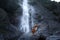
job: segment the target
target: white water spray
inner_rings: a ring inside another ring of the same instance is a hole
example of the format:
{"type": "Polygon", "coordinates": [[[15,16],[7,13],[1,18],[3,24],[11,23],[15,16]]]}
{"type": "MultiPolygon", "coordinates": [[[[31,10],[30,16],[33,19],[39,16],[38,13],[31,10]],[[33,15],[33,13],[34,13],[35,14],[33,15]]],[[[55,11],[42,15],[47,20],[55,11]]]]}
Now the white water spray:
{"type": "Polygon", "coordinates": [[[23,5],[22,6],[23,12],[21,20],[21,28],[23,32],[28,33],[30,29],[29,28],[29,16],[30,18],[29,14],[29,10],[28,6],[29,8],[28,0],[23,0],[23,5]]]}
{"type": "Polygon", "coordinates": [[[30,5],[30,9],[31,17],[31,25],[33,29],[34,23],[34,18],[33,18],[35,11],[34,7],[30,5]]]}

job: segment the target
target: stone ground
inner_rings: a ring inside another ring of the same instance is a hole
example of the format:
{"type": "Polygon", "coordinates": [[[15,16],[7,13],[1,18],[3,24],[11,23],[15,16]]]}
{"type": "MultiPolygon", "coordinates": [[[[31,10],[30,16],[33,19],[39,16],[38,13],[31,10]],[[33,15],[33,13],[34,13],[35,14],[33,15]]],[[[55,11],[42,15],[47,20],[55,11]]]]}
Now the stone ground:
{"type": "Polygon", "coordinates": [[[30,31],[29,33],[25,33],[17,40],[37,40],[39,36],[39,34],[38,36],[36,32],[34,36],[30,31]]]}

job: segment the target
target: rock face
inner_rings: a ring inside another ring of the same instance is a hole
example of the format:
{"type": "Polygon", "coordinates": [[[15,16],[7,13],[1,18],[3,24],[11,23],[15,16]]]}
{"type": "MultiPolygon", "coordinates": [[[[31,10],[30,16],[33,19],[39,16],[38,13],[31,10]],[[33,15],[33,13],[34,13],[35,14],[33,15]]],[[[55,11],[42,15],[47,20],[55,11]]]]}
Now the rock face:
{"type": "Polygon", "coordinates": [[[7,14],[4,10],[0,8],[0,40],[3,40],[4,39],[2,33],[7,33],[7,30],[6,32],[5,28],[8,24],[9,23],[7,19],[7,14]]]}
{"type": "Polygon", "coordinates": [[[2,25],[3,26],[7,25],[9,21],[8,22],[8,17],[6,12],[2,9],[0,7],[0,27],[2,25]]]}
{"type": "MultiPolygon", "coordinates": [[[[21,35],[21,33],[18,29],[18,24],[20,20],[18,19],[20,18],[22,14],[22,9],[20,5],[19,7],[18,0],[0,0],[0,40],[5,40],[3,39],[8,40],[17,40],[21,35]]],[[[37,33],[38,34],[39,34],[39,37],[41,33],[45,36],[47,35],[45,34],[49,34],[46,36],[55,35],[60,35],[59,32],[60,34],[60,23],[54,20],[55,18],[58,19],[54,14],[56,10],[52,10],[54,11],[54,13],[48,9],[44,6],[43,7],[42,3],[39,2],[43,0],[34,0],[30,3],[29,4],[33,6],[34,6],[35,10],[35,15],[34,13],[33,17],[35,21],[33,22],[39,24],[39,29],[38,27],[37,33]],[[40,32],[40,33],[38,33],[38,32],[40,32]],[[41,29],[41,30],[40,31],[40,29],[41,29]]],[[[60,17],[59,15],[58,17],[60,17]]],[[[43,3],[44,3],[44,2],[43,1],[43,3]]],[[[50,6],[49,5],[49,7],[50,7],[50,6]]],[[[57,12],[56,11],[56,13],[57,13],[57,12]]],[[[25,36],[26,38],[26,35],[25,36]]],[[[28,36],[29,36],[29,35],[28,34],[28,36]]]]}
{"type": "Polygon", "coordinates": [[[18,26],[17,26],[19,21],[18,17],[22,16],[21,15],[20,13],[22,13],[22,9],[21,8],[18,4],[18,2],[17,4],[18,0],[0,0],[0,39],[3,40],[11,40],[9,39],[14,40],[21,36],[21,32],[19,31],[18,26]],[[17,15],[16,16],[16,14],[17,14],[17,15]]]}
{"type": "MultiPolygon", "coordinates": [[[[50,7],[51,5],[49,6],[49,8],[51,8],[51,10],[53,10],[53,11],[51,11],[48,9],[48,6],[47,6],[48,4],[46,5],[46,4],[44,4],[45,6],[42,5],[42,3],[40,3],[40,1],[38,0],[37,1],[36,0],[31,3],[31,5],[33,5],[34,6],[36,12],[35,12],[34,16],[33,16],[35,21],[34,21],[36,24],[39,24],[40,23],[40,29],[43,24],[44,26],[45,27],[45,25],[48,25],[46,26],[47,28],[45,28],[46,30],[42,29],[42,33],[44,35],[48,34],[48,36],[51,36],[52,35],[53,36],[53,35],[60,35],[59,33],[60,33],[60,22],[58,22],[58,18],[59,18],[59,16],[56,16],[56,14],[58,14],[57,12],[54,16],[55,11],[57,11],[56,8],[52,5],[52,8],[50,7]],[[57,21],[55,21],[55,18],[57,19],[57,21]],[[55,11],[54,10],[55,9],[55,11]],[[44,23],[42,24],[42,23],[44,23]],[[44,24],[46,24],[44,25],[44,24]],[[46,7],[45,7],[46,6],[46,7]],[[53,8],[54,7],[54,8],[53,8]],[[46,33],[46,34],[45,34],[46,33]]],[[[55,4],[56,7],[56,4],[52,2],[52,4],[55,4]]],[[[57,8],[60,8],[57,6],[57,8]]],[[[43,0],[41,0],[42,2],[43,0]]],[[[47,2],[46,3],[47,3],[47,2]]],[[[41,32],[41,31],[40,31],[41,32]]]]}
{"type": "Polygon", "coordinates": [[[2,9],[0,7],[0,36],[3,38],[1,40],[5,38],[6,40],[9,39],[16,37],[18,37],[20,33],[18,29],[18,28],[11,24],[10,23],[8,19],[7,13],[2,9]]]}
{"type": "Polygon", "coordinates": [[[4,9],[6,11],[9,18],[10,23],[14,25],[18,24],[17,23],[13,23],[16,22],[17,19],[15,18],[19,15],[21,15],[22,11],[21,6],[17,3],[19,3],[19,0],[0,0],[0,8],[4,9]],[[19,12],[18,13],[18,11],[19,11],[19,12]],[[17,15],[16,16],[16,14],[17,14],[17,15]],[[12,22],[12,21],[13,21],[13,22],[12,22]]]}

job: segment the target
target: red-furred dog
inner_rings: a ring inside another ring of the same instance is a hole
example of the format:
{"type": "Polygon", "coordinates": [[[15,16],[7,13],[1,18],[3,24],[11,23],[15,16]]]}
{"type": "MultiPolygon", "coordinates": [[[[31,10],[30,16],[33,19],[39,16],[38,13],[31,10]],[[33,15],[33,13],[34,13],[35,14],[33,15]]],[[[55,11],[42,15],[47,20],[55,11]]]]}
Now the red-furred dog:
{"type": "Polygon", "coordinates": [[[33,36],[34,34],[37,30],[38,26],[39,25],[35,24],[32,30],[33,36]]]}

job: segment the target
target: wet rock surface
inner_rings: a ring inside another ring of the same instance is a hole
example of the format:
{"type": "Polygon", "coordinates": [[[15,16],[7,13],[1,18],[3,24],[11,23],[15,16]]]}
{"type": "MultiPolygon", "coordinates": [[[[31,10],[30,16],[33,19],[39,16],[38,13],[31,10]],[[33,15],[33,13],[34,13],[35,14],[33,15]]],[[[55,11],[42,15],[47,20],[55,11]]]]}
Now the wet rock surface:
{"type": "MultiPolygon", "coordinates": [[[[53,37],[54,37],[54,40],[55,40],[55,38],[59,40],[60,37],[60,22],[59,21],[60,21],[60,16],[59,16],[60,14],[59,14],[59,10],[60,8],[59,8],[60,6],[59,6],[60,4],[58,4],[58,7],[57,4],[53,6],[50,6],[50,5],[48,6],[45,4],[46,6],[43,6],[42,3],[40,4],[40,3],[42,0],[40,1],[38,0],[36,1],[36,0],[31,2],[30,5],[34,6],[35,9],[35,14],[33,15],[33,17],[35,21],[34,21],[36,23],[39,24],[39,27],[36,33],[36,35],[35,36],[32,36],[31,32],[27,34],[24,34],[19,31],[19,27],[18,27],[18,24],[20,19],[19,19],[21,16],[22,15],[22,10],[21,7],[18,4],[16,0],[0,0],[0,40],[38,40],[39,37],[40,37],[40,35],[43,35],[47,37],[47,40],[52,40],[53,37]],[[54,6],[57,6],[57,11],[56,8],[54,6]],[[52,10],[52,9],[55,9],[55,10],[52,10]],[[52,7],[51,9],[50,7],[52,7]],[[55,35],[55,36],[52,35],[55,35]],[[54,7],[54,8],[53,7],[54,7]],[[52,36],[52,37],[51,37],[52,36]],[[56,36],[56,37],[55,37],[56,36]]],[[[55,3],[52,2],[54,5],[55,3]]],[[[44,2],[43,2],[44,3],[44,2]]]]}

